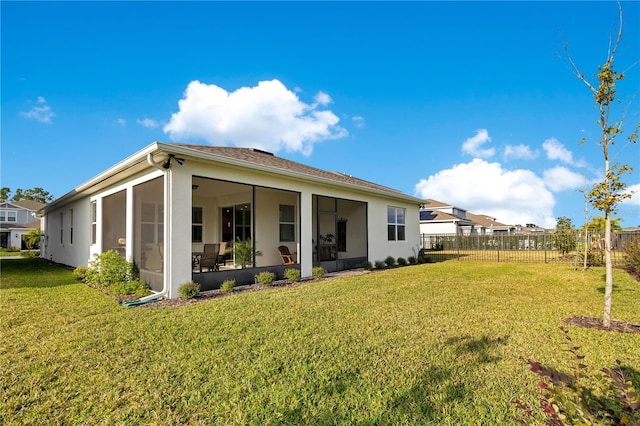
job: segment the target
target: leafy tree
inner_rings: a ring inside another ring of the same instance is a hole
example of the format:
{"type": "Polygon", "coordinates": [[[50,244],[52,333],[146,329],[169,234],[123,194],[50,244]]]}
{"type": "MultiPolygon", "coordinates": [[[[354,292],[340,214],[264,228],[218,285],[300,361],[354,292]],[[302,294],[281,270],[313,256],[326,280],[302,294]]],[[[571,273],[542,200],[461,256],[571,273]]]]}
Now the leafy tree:
{"type": "Polygon", "coordinates": [[[6,202],[9,198],[9,196],[11,192],[10,188],[6,187],[2,187],[1,189],[0,187],[0,202],[6,202]]]}
{"type": "Polygon", "coordinates": [[[15,192],[11,198],[9,198],[10,192],[11,194],[11,189],[7,187],[2,187],[0,190],[0,203],[8,200],[13,201],[19,201],[30,200],[39,202],[45,204],[51,202],[54,198],[52,194],[40,187],[36,187],[29,189],[24,190],[20,188],[16,188],[15,192]]]}
{"type": "Polygon", "coordinates": [[[36,229],[33,229],[29,231],[25,234],[23,238],[25,242],[26,247],[29,249],[37,248],[39,245],[41,238],[42,233],[40,228],[36,229]]]}
{"type": "MultiPolygon", "coordinates": [[[[601,232],[605,230],[606,226],[606,218],[602,215],[593,218],[585,225],[587,229],[596,232],[601,232]]],[[[623,227],[619,224],[623,220],[620,218],[611,218],[610,221],[611,230],[621,230],[623,227]]]]}
{"type": "MultiPolygon", "coordinates": [[[[620,101],[616,95],[617,83],[624,78],[625,74],[617,71],[614,67],[615,58],[622,39],[623,19],[622,6],[618,2],[619,18],[619,27],[616,39],[611,46],[604,63],[598,67],[596,75],[597,81],[592,84],[576,65],[568,51],[568,44],[564,47],[575,75],[592,93],[598,113],[598,118],[596,122],[599,127],[600,137],[598,144],[602,150],[604,165],[604,179],[594,185],[588,194],[589,201],[594,208],[604,213],[605,223],[604,249],[605,253],[605,290],[603,323],[604,327],[610,327],[613,283],[611,248],[611,215],[617,211],[617,205],[625,199],[632,197],[631,193],[625,192],[627,184],[622,181],[623,175],[634,170],[628,164],[610,163],[611,159],[610,150],[623,130],[625,116],[623,112],[618,121],[611,117],[612,105],[620,101]]],[[[626,138],[630,143],[637,143],[639,122],[635,130],[626,138]]]]}
{"type": "Polygon", "coordinates": [[[560,251],[562,255],[566,255],[575,248],[576,242],[576,229],[573,225],[571,219],[565,216],[557,218],[556,230],[553,236],[553,244],[560,251]]]}

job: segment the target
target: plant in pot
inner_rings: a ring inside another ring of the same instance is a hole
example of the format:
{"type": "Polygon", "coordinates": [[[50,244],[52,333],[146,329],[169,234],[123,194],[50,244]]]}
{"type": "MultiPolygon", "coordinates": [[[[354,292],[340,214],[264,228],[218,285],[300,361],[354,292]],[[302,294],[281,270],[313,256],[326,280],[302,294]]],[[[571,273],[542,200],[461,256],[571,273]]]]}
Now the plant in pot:
{"type": "MultiPolygon", "coordinates": [[[[253,262],[253,258],[254,254],[252,241],[249,239],[242,241],[238,239],[234,242],[233,251],[234,249],[235,262],[240,265],[243,270],[247,265],[251,265],[253,262]]],[[[262,256],[262,251],[255,251],[255,256],[262,256]]]]}

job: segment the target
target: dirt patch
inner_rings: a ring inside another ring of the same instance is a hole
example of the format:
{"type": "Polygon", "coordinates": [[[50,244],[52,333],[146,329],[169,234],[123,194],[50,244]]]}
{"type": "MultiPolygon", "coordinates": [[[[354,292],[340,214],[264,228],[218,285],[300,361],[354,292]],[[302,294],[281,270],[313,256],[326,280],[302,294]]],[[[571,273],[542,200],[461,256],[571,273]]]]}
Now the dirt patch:
{"type": "Polygon", "coordinates": [[[572,316],[574,317],[563,318],[563,322],[580,327],[591,328],[606,331],[612,331],[624,333],[635,333],[640,334],[640,324],[636,324],[622,321],[611,320],[611,326],[608,328],[604,327],[602,318],[597,318],[581,316],[572,316]]]}

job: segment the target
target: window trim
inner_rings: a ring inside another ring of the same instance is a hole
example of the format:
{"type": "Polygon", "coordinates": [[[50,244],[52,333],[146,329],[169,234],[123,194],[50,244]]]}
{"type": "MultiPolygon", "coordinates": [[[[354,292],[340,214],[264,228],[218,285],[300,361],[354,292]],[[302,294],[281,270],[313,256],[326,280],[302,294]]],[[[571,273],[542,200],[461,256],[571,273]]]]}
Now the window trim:
{"type": "Polygon", "coordinates": [[[296,206],[289,204],[279,204],[279,241],[282,243],[292,242],[296,242],[296,206]],[[283,220],[283,212],[282,207],[292,208],[292,216],[293,221],[283,220]],[[283,226],[291,227],[293,231],[291,239],[282,239],[283,234],[282,232],[283,226]]]}
{"type": "Polygon", "coordinates": [[[204,241],[204,208],[200,206],[192,206],[192,236],[191,240],[192,244],[195,243],[203,243],[204,241]],[[193,221],[193,217],[194,209],[199,209],[200,211],[200,216],[201,222],[195,222],[193,221]],[[196,241],[194,238],[194,233],[193,231],[194,227],[200,227],[200,241],[196,241]]]}
{"type": "Polygon", "coordinates": [[[4,209],[0,211],[0,222],[5,223],[17,223],[18,215],[18,211],[16,210],[10,210],[4,209]],[[10,220],[10,216],[14,216],[13,217],[14,220],[10,220]]]}
{"type": "Polygon", "coordinates": [[[406,208],[399,207],[393,206],[387,206],[387,237],[388,241],[406,241],[406,208]],[[400,210],[402,213],[402,220],[400,223],[398,213],[400,210]],[[391,209],[393,209],[393,223],[390,219],[391,209]],[[389,231],[393,227],[393,237],[392,239],[389,231]],[[402,233],[398,232],[402,226],[402,233]]]}

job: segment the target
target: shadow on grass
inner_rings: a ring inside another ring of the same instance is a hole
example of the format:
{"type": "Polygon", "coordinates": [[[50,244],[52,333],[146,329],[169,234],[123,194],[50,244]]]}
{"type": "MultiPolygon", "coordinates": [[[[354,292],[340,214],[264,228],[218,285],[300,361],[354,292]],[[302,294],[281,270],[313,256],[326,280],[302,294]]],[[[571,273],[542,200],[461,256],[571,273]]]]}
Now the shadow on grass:
{"type": "Polygon", "coordinates": [[[498,337],[493,338],[485,335],[478,338],[468,335],[458,337],[454,337],[447,340],[445,344],[455,346],[455,352],[457,356],[470,355],[474,357],[476,362],[483,363],[494,363],[502,359],[495,354],[497,347],[506,345],[510,336],[498,337]]]}
{"type": "Polygon", "coordinates": [[[424,257],[425,255],[425,263],[436,263],[443,262],[451,260],[458,260],[465,257],[470,256],[467,254],[463,254],[445,253],[439,254],[436,252],[425,252],[424,257]]]}
{"type": "Polygon", "coordinates": [[[24,258],[20,259],[1,259],[2,281],[0,288],[4,289],[13,288],[48,288],[61,286],[65,285],[76,284],[76,282],[68,269],[60,265],[52,264],[42,259],[36,258],[24,258]]]}
{"type": "MultiPolygon", "coordinates": [[[[299,406],[285,413],[282,419],[284,424],[347,424],[370,425],[397,424],[437,424],[443,419],[443,408],[464,405],[473,399],[475,386],[462,371],[469,364],[478,365],[497,362],[503,358],[497,354],[499,348],[507,344],[509,336],[497,337],[464,335],[459,337],[454,337],[444,342],[443,347],[452,348],[457,361],[445,366],[425,365],[420,375],[413,380],[413,385],[406,390],[397,392],[392,398],[381,402],[380,406],[369,412],[368,417],[354,417],[353,413],[341,410],[321,411],[310,418],[304,407],[299,406]]],[[[332,388],[320,387],[315,395],[329,394],[333,398],[340,398],[341,394],[349,392],[358,382],[359,372],[346,371],[331,380],[332,388]]]]}

